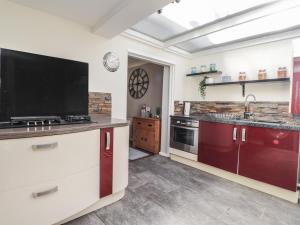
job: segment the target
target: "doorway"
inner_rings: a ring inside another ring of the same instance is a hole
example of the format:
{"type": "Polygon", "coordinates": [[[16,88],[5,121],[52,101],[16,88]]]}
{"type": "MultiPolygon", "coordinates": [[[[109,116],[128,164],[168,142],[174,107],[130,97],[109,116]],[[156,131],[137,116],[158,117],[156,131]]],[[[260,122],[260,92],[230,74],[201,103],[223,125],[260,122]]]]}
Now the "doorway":
{"type": "Polygon", "coordinates": [[[131,154],[130,158],[134,160],[154,154],[159,154],[165,156],[169,156],[168,146],[169,140],[169,113],[173,108],[171,94],[171,87],[172,76],[171,72],[173,67],[172,64],[149,57],[133,53],[128,53],[128,76],[127,99],[127,117],[130,122],[130,148],[131,154]]]}

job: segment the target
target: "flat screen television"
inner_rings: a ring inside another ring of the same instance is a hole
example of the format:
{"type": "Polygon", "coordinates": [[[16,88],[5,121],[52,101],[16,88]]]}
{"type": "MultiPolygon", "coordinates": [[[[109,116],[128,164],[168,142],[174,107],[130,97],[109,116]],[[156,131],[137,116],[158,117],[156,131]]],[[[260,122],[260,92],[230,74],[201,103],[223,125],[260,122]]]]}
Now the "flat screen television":
{"type": "Polygon", "coordinates": [[[5,49],[0,49],[0,121],[9,121],[11,117],[47,116],[88,115],[88,63],[52,57],[17,51],[5,49]]]}

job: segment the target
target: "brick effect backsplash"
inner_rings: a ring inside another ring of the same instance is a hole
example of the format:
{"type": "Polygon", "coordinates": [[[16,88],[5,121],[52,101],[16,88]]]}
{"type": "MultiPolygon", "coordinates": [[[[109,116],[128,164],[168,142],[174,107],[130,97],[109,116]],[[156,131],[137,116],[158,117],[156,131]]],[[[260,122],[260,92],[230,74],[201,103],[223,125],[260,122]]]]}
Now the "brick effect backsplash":
{"type": "MultiPolygon", "coordinates": [[[[244,111],[244,102],[222,101],[191,101],[191,109],[190,114],[192,115],[204,113],[226,113],[243,115],[244,111]]],[[[255,103],[250,103],[250,108],[255,114],[256,118],[283,119],[287,119],[293,117],[289,112],[289,102],[257,102],[255,103]]],[[[182,115],[183,113],[184,104],[178,101],[174,101],[174,115],[182,115]]]]}
{"type": "Polygon", "coordinates": [[[111,95],[110,93],[92,92],[89,92],[89,114],[102,114],[111,115],[112,104],[112,100],[111,95]]]}

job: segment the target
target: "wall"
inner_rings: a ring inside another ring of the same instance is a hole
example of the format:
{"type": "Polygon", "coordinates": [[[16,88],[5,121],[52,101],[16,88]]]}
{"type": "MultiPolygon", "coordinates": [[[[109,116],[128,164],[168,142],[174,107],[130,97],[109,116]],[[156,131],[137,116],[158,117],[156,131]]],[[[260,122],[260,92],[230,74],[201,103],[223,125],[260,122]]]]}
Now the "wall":
{"type": "MultiPolygon", "coordinates": [[[[85,27],[64,19],[10,2],[5,0],[0,0],[0,47],[5,48],[70,59],[87,62],[89,63],[89,90],[92,92],[112,93],[112,116],[119,118],[126,118],[127,102],[127,65],[128,51],[134,51],[160,58],[165,60],[175,65],[175,76],[178,77],[185,73],[188,64],[188,60],[173,54],[151,46],[142,44],[136,41],[120,36],[110,39],[105,39],[91,33],[89,28],[85,27]],[[102,57],[108,51],[113,51],[117,53],[120,58],[121,65],[119,70],[114,73],[109,72],[102,66],[102,57]]],[[[175,79],[175,83],[180,94],[174,97],[179,97],[182,89],[180,83],[180,79],[175,79]]]]}
{"type": "Polygon", "coordinates": [[[140,110],[143,104],[147,104],[146,105],[151,107],[151,111],[152,113],[156,113],[156,108],[158,107],[162,108],[162,98],[163,76],[163,66],[157,65],[152,63],[148,63],[138,67],[134,67],[128,70],[128,79],[133,71],[138,68],[142,68],[143,69],[147,72],[149,79],[149,85],[148,89],[146,93],[142,98],[138,99],[131,97],[129,93],[127,93],[128,97],[127,98],[127,118],[131,118],[135,116],[140,116],[140,110]]]}
{"type": "MultiPolygon", "coordinates": [[[[201,78],[186,78],[185,75],[189,71],[191,66],[195,65],[199,66],[203,64],[216,63],[220,69],[236,78],[241,70],[246,71],[248,75],[252,77],[256,76],[258,68],[266,68],[270,74],[273,74],[277,67],[284,65],[288,67],[289,72],[291,72],[291,58],[293,54],[292,42],[289,40],[254,46],[200,57],[190,60],[148,45],[142,44],[136,41],[120,36],[107,40],[91,33],[89,28],[79,25],[67,20],[4,0],[0,0],[0,47],[71,59],[88,62],[90,78],[89,83],[89,90],[92,92],[112,93],[112,117],[127,118],[127,65],[128,51],[133,51],[167,61],[175,65],[174,92],[174,100],[181,100],[198,101],[202,99],[198,91],[198,83],[201,78]],[[102,65],[102,57],[108,51],[113,51],[117,53],[120,58],[121,64],[120,68],[117,72],[113,73],[108,72],[102,65]]],[[[246,93],[252,92],[257,95],[258,101],[289,101],[289,84],[279,84],[255,84],[247,85],[246,89],[246,93]]],[[[241,101],[244,99],[241,94],[241,87],[237,85],[232,86],[214,87],[208,87],[206,100],[211,101],[219,100],[222,101],[241,101]]]]}
{"type": "MultiPolygon", "coordinates": [[[[287,66],[289,75],[291,75],[292,69],[292,65],[293,49],[292,40],[286,40],[265,44],[229,51],[199,57],[192,60],[190,66],[210,65],[210,63],[216,63],[217,69],[221,70],[223,74],[232,76],[232,80],[238,80],[238,75],[240,71],[247,72],[247,79],[257,79],[257,74],[259,69],[266,69],[268,74],[268,78],[276,78],[276,72],[278,67],[283,66],[287,66]]],[[[289,101],[290,97],[290,82],[285,83],[276,83],[250,84],[246,85],[246,94],[251,93],[255,94],[258,101],[289,101]]],[[[240,85],[231,85],[229,86],[219,86],[207,87],[206,101],[243,101],[243,99],[240,85]]],[[[176,100],[182,100],[199,101],[203,100],[198,91],[198,84],[201,78],[189,77],[186,82],[186,86],[183,97],[176,100]]],[[[215,75],[216,80],[220,80],[221,76],[215,75]]],[[[186,72],[190,72],[190,68],[188,68],[186,72]]]]}

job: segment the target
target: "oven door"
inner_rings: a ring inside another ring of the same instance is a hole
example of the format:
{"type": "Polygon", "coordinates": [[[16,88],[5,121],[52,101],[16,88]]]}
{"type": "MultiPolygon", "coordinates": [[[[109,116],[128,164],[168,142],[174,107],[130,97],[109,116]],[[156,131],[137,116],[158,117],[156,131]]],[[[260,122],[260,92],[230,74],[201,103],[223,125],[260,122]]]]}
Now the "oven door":
{"type": "Polygon", "coordinates": [[[170,136],[170,147],[180,150],[188,152],[194,154],[198,154],[198,128],[187,127],[181,126],[171,125],[170,136]]]}

